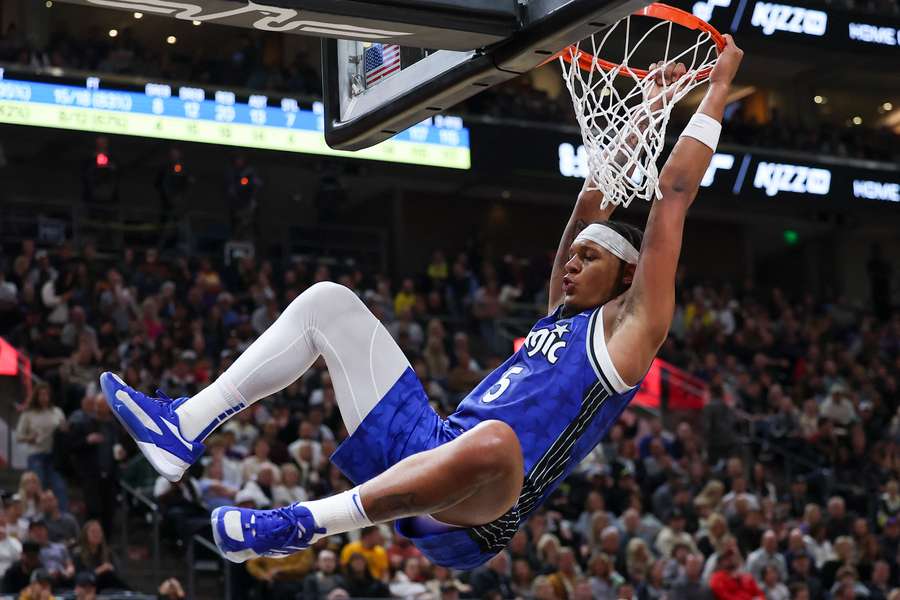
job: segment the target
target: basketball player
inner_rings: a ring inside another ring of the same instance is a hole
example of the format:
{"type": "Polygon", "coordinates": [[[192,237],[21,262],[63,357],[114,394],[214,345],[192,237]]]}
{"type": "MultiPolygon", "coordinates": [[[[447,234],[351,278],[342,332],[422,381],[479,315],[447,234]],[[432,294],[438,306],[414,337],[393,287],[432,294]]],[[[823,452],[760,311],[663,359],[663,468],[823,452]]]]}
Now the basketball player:
{"type": "MultiPolygon", "coordinates": [[[[668,332],[674,309],[674,284],[685,218],[716,146],[729,87],[742,59],[742,52],[727,35],[727,45],[712,72],[706,96],[674,148],[660,176],[661,199],[653,203],[644,236],[634,227],[605,221],[612,210],[600,210],[600,192],[583,192],[565,229],[551,274],[549,314],[534,325],[521,349],[478,384],[446,421],[434,413],[412,368],[389,334],[350,289],[331,283],[317,283],[294,300],[279,317],[214,383],[193,397],[176,399],[146,397],[109,372],[101,375],[101,385],[112,408],[156,470],[174,482],[204,453],[203,440],[221,423],[253,403],[290,385],[323,355],[333,382],[337,402],[349,435],[331,458],[357,487],[330,497],[271,510],[220,507],[211,514],[215,540],[223,555],[237,563],[258,556],[282,556],[303,549],[321,537],[390,521],[434,563],[461,569],[473,569],[504,548],[515,532],[601,439],[632,398],[668,332]]],[[[684,65],[668,66],[655,82],[658,90],[684,73],[684,65]]]]}

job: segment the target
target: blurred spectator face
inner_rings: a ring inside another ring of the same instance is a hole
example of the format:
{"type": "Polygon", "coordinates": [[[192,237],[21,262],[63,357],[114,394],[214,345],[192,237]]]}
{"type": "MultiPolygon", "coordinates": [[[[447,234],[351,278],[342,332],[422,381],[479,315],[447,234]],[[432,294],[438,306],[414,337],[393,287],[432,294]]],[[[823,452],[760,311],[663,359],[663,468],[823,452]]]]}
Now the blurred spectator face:
{"type": "Polygon", "coordinates": [[[561,572],[568,574],[574,574],[576,570],[576,562],[574,553],[571,548],[566,547],[560,551],[558,569],[561,572]]]}
{"type": "Polygon", "coordinates": [[[42,492],[40,504],[41,510],[46,515],[54,516],[58,513],[59,506],[57,498],[52,490],[42,492]]]}
{"type": "Polygon", "coordinates": [[[698,581],[701,577],[704,565],[704,562],[702,557],[696,554],[689,554],[685,561],[685,574],[688,580],[693,581],[698,581]]]}
{"type": "Polygon", "coordinates": [[[260,439],[255,443],[254,448],[254,455],[260,460],[267,460],[269,454],[270,448],[268,443],[264,439],[260,439]]]}
{"type": "Polygon", "coordinates": [[[298,469],[294,465],[288,464],[282,465],[281,473],[283,485],[290,488],[298,485],[300,480],[300,474],[298,469]]]}
{"type": "Polygon", "coordinates": [[[316,440],[316,431],[314,425],[309,421],[305,420],[300,423],[299,427],[298,432],[300,439],[309,440],[316,440]]]}
{"type": "Polygon", "coordinates": [[[620,587],[617,593],[617,597],[622,600],[632,600],[635,595],[635,591],[633,586],[628,583],[623,583],[620,587]]]}
{"type": "Polygon", "coordinates": [[[618,530],[613,526],[607,526],[602,532],[600,540],[600,545],[601,551],[612,556],[614,556],[618,554],[620,543],[620,536],[618,530]]]}
{"type": "Polygon", "coordinates": [[[834,519],[842,519],[845,515],[845,504],[843,498],[839,497],[832,497],[828,502],[827,507],[828,517],[834,519]]]}
{"type": "Polygon", "coordinates": [[[348,564],[350,573],[355,577],[364,578],[368,570],[366,559],[360,553],[356,553],[351,556],[348,564]]]}
{"type": "Polygon", "coordinates": [[[505,551],[502,551],[494,556],[488,563],[488,567],[492,570],[498,573],[505,574],[508,572],[509,567],[509,563],[507,555],[505,551]]]}
{"type": "Polygon", "coordinates": [[[764,582],[767,587],[772,587],[776,585],[779,581],[780,577],[778,571],[775,567],[771,565],[767,565],[765,568],[763,578],[764,582]]]}
{"type": "Polygon", "coordinates": [[[534,600],[556,600],[556,595],[550,581],[545,577],[538,577],[535,581],[532,587],[532,592],[534,600]]]}
{"type": "Polygon", "coordinates": [[[92,546],[96,546],[102,544],[104,540],[104,535],[103,530],[99,522],[95,520],[91,520],[85,525],[87,542],[92,546]]]}
{"type": "Polygon", "coordinates": [[[883,560],[879,560],[874,564],[871,580],[875,583],[881,586],[888,586],[890,575],[890,567],[889,563],[883,560]]]}
{"type": "Polygon", "coordinates": [[[592,591],[590,583],[582,579],[581,581],[577,582],[572,593],[572,600],[591,600],[592,596],[592,591]]]}
{"type": "Polygon", "coordinates": [[[223,467],[221,461],[214,460],[207,466],[207,478],[214,480],[222,480],[223,476],[223,467]]]}
{"type": "Polygon", "coordinates": [[[40,385],[36,390],[36,399],[37,405],[41,410],[45,410],[51,406],[51,398],[50,391],[49,387],[45,385],[40,385]]]}
{"type": "Polygon", "coordinates": [[[794,555],[791,564],[792,571],[798,575],[805,577],[809,574],[810,562],[808,555],[804,552],[794,555]]]}
{"type": "Polygon", "coordinates": [[[98,419],[103,420],[108,420],[111,416],[111,412],[108,404],[105,400],[100,402],[96,403],[95,409],[95,413],[98,419]]]}
{"type": "Polygon", "coordinates": [[[35,472],[27,471],[22,474],[20,481],[20,487],[28,497],[36,496],[40,493],[41,489],[40,481],[35,472]]]}
{"type": "Polygon", "coordinates": [[[363,546],[368,549],[383,544],[383,537],[379,528],[374,526],[364,530],[361,539],[363,546]]]}
{"type": "Polygon", "coordinates": [[[48,542],[48,531],[46,526],[42,523],[32,523],[29,529],[29,537],[35,542],[42,546],[46,545],[48,542]]]}
{"type": "Polygon", "coordinates": [[[626,532],[632,533],[637,532],[640,526],[640,515],[637,510],[633,508],[628,508],[623,515],[623,522],[626,532]]]}
{"type": "Polygon", "coordinates": [[[767,530],[764,534],[762,538],[762,547],[767,553],[772,554],[776,553],[777,549],[777,540],[775,532],[771,530],[767,530]]]}
{"type": "Polygon", "coordinates": [[[274,473],[270,467],[264,467],[257,473],[257,483],[264,487],[270,487],[274,482],[274,473]]]}
{"type": "Polygon", "coordinates": [[[321,551],[317,559],[317,569],[324,574],[333,574],[337,567],[337,561],[335,553],[327,549],[321,551]]]}

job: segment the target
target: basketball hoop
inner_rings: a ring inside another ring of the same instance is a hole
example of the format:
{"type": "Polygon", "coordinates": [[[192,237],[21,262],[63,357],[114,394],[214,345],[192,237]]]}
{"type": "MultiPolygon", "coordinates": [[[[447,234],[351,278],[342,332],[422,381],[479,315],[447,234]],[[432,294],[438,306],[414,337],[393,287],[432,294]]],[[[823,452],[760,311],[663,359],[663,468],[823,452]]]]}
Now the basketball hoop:
{"type": "Polygon", "coordinates": [[[655,3],[640,10],[580,43],[568,47],[557,54],[582,132],[587,158],[588,189],[604,193],[603,207],[610,203],[626,206],[635,198],[650,200],[661,196],[658,184],[659,174],[656,162],[664,147],[666,128],[674,105],[692,90],[707,81],[726,40],[714,27],[694,15],[667,5],[655,3]],[[667,67],[679,62],[684,62],[688,70],[682,77],[665,85],[654,94],[654,78],[667,67]],[[618,47],[624,34],[622,59],[616,62],[598,57],[610,54],[610,47],[618,47]],[[657,64],[652,70],[637,67],[633,64],[657,64]],[[662,61],[656,48],[664,45],[662,61]],[[656,19],[650,26],[645,18],[656,19]],[[590,53],[581,47],[590,45],[590,53]]]}

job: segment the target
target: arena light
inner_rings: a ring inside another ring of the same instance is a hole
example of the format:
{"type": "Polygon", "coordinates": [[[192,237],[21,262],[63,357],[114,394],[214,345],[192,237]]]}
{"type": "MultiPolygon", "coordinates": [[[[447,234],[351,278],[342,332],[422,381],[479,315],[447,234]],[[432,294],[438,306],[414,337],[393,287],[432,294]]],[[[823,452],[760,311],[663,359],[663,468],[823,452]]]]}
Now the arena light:
{"type": "Polygon", "coordinates": [[[815,97],[814,95],[813,101],[817,104],[823,104],[827,102],[827,100],[824,96],[820,95],[816,95],[815,97]]]}
{"type": "Polygon", "coordinates": [[[890,102],[884,102],[881,107],[883,111],[888,112],[892,110],[893,110],[893,104],[890,102]]]}
{"type": "Polygon", "coordinates": [[[119,32],[115,29],[111,29],[108,33],[109,37],[113,38],[117,37],[118,33],[119,32]]]}
{"type": "Polygon", "coordinates": [[[201,21],[197,20],[193,20],[192,23],[195,26],[199,26],[201,25],[201,21]]]}
{"type": "Polygon", "coordinates": [[[139,12],[134,12],[133,15],[135,19],[140,19],[143,17],[143,13],[139,12]]]}
{"type": "Polygon", "coordinates": [[[863,121],[862,117],[858,115],[852,118],[852,123],[857,126],[862,125],[863,121]]]}
{"type": "Polygon", "coordinates": [[[47,0],[45,3],[45,7],[48,8],[48,9],[53,7],[53,3],[52,0],[47,0]]]}
{"type": "Polygon", "coordinates": [[[166,42],[171,45],[173,45],[177,42],[177,38],[173,35],[171,35],[166,38],[166,42]]]}

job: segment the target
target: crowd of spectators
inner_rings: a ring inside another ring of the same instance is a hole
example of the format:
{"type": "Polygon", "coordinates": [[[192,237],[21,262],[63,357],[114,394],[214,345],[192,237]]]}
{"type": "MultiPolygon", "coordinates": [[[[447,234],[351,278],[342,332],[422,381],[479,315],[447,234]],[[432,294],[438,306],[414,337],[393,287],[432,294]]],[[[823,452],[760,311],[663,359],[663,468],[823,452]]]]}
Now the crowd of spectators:
{"type": "Polygon", "coordinates": [[[199,84],[228,86],[320,97],[321,87],[318,69],[312,65],[315,58],[301,50],[288,60],[281,53],[266,46],[266,37],[258,32],[243,31],[238,35],[228,37],[225,45],[216,44],[209,48],[187,50],[175,45],[148,46],[136,38],[131,28],[123,28],[113,39],[94,25],[74,34],[61,30],[54,31],[45,44],[35,45],[15,23],[11,23],[0,38],[0,62],[22,65],[37,69],[56,67],[99,73],[138,77],[155,80],[190,81],[199,84]]]}
{"type": "MultiPolygon", "coordinates": [[[[299,598],[394,597],[406,598],[663,599],[743,598],[798,599],[900,598],[900,489],[900,410],[900,315],[876,314],[850,306],[843,298],[789,297],[777,289],[698,285],[682,277],[677,312],[661,357],[706,382],[706,408],[665,421],[630,408],[578,470],[513,539],[508,549],[472,573],[455,573],[428,563],[411,544],[385,527],[371,527],[358,535],[331,537],[284,560],[258,559],[234,570],[236,597],[299,598]]],[[[452,257],[436,250],[424,272],[395,282],[383,274],[304,263],[281,265],[244,258],[227,267],[209,258],[164,257],[154,248],[103,261],[91,244],[43,249],[28,240],[0,257],[0,334],[29,357],[41,381],[21,406],[16,436],[29,458],[18,490],[8,490],[3,505],[0,552],[4,591],[16,593],[44,581],[55,590],[89,581],[101,591],[128,588],[106,540],[117,512],[116,485],[123,480],[156,499],[174,553],[185,536],[206,531],[210,509],[226,504],[265,508],[348,490],[349,483],[328,459],[345,435],[329,376],[321,360],[290,387],[238,414],[208,439],[208,454],[177,485],[157,477],[113,419],[95,383],[101,370],[112,369],[146,392],[158,388],[171,397],[191,395],[206,385],[279,316],[280,309],[316,281],[334,280],[354,290],[385,325],[409,357],[437,411],[444,414],[510,350],[495,324],[501,316],[525,309],[535,318],[546,303],[546,281],[530,279],[521,259],[483,260],[474,250],[452,257]]]]}

